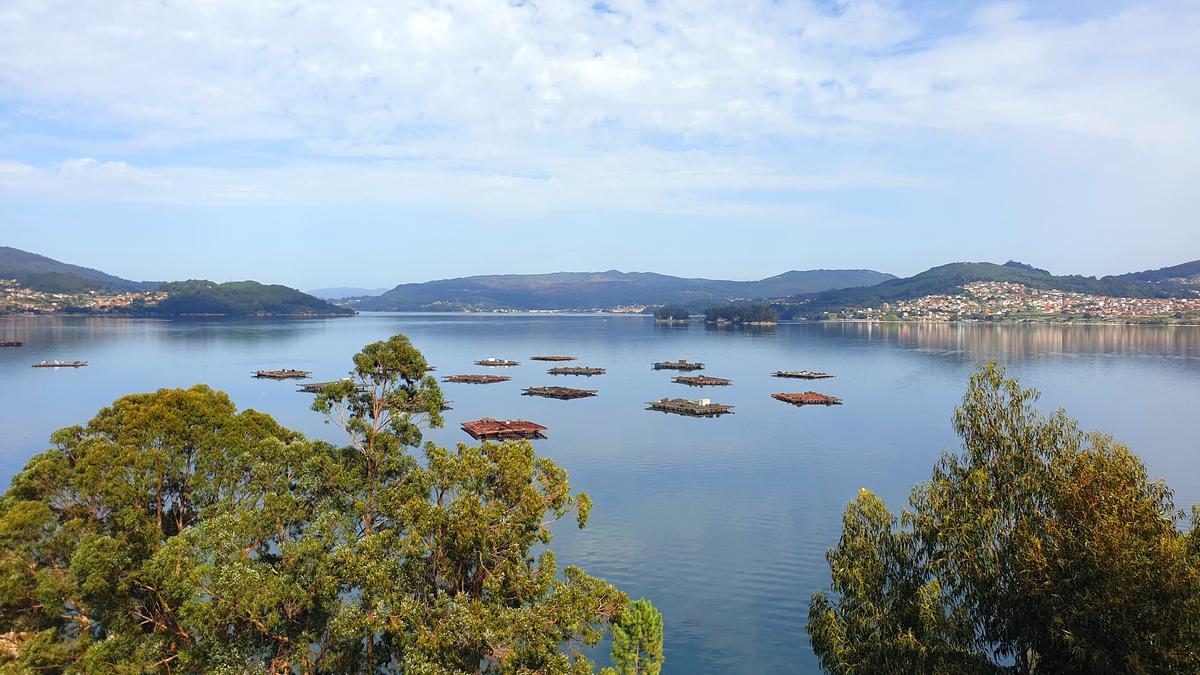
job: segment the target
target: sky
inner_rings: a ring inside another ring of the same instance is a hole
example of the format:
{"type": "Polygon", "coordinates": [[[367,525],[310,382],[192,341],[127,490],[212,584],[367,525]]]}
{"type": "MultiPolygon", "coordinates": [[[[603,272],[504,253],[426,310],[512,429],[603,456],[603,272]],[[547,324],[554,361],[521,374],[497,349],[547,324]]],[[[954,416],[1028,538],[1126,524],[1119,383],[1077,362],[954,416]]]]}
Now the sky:
{"type": "Polygon", "coordinates": [[[1018,259],[1058,273],[1105,274],[1161,267],[1200,258],[1200,3],[1085,1],[1022,3],[825,0],[710,2],[703,0],[295,2],[224,0],[202,2],[5,0],[0,15],[0,243],[134,279],[255,279],[308,289],[330,286],[374,287],[476,274],[620,269],[728,279],[764,278],[790,269],[870,268],[905,276],[950,261],[1018,259]]]}

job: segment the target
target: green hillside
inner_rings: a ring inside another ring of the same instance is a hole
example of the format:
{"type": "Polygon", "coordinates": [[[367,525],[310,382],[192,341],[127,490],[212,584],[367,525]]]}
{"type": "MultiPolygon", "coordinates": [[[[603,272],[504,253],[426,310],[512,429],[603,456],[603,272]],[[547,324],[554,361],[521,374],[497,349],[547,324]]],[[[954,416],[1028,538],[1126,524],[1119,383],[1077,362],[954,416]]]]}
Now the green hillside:
{"type": "Polygon", "coordinates": [[[38,291],[53,293],[76,293],[94,290],[117,291],[139,291],[150,290],[157,286],[157,282],[137,282],[107,274],[98,270],[65,263],[43,256],[7,246],[0,246],[0,278],[18,280],[22,286],[38,291]]]}
{"type": "Polygon", "coordinates": [[[894,276],[870,270],[821,270],[793,271],[759,281],[735,281],[677,277],[660,274],[610,270],[605,272],[561,273],[526,275],[486,275],[400,285],[377,297],[359,299],[353,307],[372,310],[445,310],[449,311],[503,309],[588,309],[630,305],[681,304],[696,309],[734,300],[768,299],[845,287],[875,284],[894,276]]]}
{"type": "Polygon", "coordinates": [[[158,304],[141,308],[142,313],[154,316],[207,315],[240,316],[271,315],[338,315],[353,314],[350,310],[282,285],[266,285],[253,281],[228,282],[219,284],[204,280],[163,283],[158,290],[168,293],[169,297],[158,304]]]}
{"type": "Polygon", "coordinates": [[[1138,281],[1143,282],[1159,283],[1170,282],[1177,280],[1190,280],[1194,282],[1200,282],[1200,260],[1154,270],[1132,273],[1108,278],[1117,280],[1134,282],[1138,281]]]}
{"type": "MultiPolygon", "coordinates": [[[[795,317],[818,318],[826,312],[836,312],[848,307],[876,307],[882,304],[937,294],[954,294],[960,292],[963,284],[981,281],[1020,283],[1031,288],[1050,289],[1109,296],[1138,297],[1178,297],[1196,294],[1196,288],[1166,280],[1176,277],[1163,276],[1158,281],[1154,271],[1098,278],[1077,275],[1061,276],[1021,263],[1011,261],[1002,265],[984,262],[960,262],[935,267],[911,277],[891,280],[869,287],[840,289],[813,294],[803,294],[792,297],[792,301],[799,304],[793,308],[795,317]]],[[[1164,269],[1189,269],[1193,266],[1200,266],[1199,262],[1164,269]]]]}

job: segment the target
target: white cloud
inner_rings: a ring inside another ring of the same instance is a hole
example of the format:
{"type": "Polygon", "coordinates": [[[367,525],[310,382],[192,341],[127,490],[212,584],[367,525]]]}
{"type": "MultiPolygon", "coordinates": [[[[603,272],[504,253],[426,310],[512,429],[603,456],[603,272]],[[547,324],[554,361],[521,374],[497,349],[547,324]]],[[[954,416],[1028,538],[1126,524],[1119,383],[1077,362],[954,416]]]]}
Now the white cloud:
{"type": "Polygon", "coordinates": [[[1142,154],[1166,153],[1172,171],[1200,172],[1192,150],[1200,146],[1199,10],[1182,5],[1145,6],[1079,20],[1032,18],[1021,4],[984,5],[971,19],[948,28],[893,1],[862,0],[731,3],[700,0],[612,0],[597,10],[589,2],[337,2],[73,3],[69,12],[48,2],[17,0],[0,10],[0,85],[12,118],[0,130],[13,162],[0,165],[0,185],[47,193],[168,201],[385,199],[430,201],[469,194],[504,204],[529,200],[539,208],[610,207],[614,198],[650,209],[680,209],[742,190],[795,192],[936,183],[938,167],[911,161],[931,139],[948,135],[970,148],[1028,140],[1054,132],[1129,144],[1142,154]],[[59,128],[89,130],[57,136],[59,128]]]}

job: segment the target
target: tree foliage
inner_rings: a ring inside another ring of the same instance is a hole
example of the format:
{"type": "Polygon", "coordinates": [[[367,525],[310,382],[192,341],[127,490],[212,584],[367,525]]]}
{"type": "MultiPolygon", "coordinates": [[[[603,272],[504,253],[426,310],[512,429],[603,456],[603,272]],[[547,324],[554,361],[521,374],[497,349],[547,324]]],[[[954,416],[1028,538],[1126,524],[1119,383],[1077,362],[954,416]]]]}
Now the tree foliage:
{"type": "Polygon", "coordinates": [[[592,672],[579,646],[597,643],[628,604],[622,592],[572,566],[560,571],[549,548],[551,524],[571,514],[583,528],[591,505],[585,494],[571,492],[565,471],[521,441],[445,450],[425,443],[418,461],[422,425],[441,425],[441,394],[420,353],[402,335],[367,346],[355,357],[350,379],[326,387],[313,404],[350,439],[344,447],[307,440],[254,410],[237,411],[227,396],[203,386],[122,397],[85,425],[63,429],[53,436],[55,447],[33,458],[0,501],[0,626],[18,645],[8,667],[49,672],[246,672],[305,673],[592,672]]]}
{"type": "Polygon", "coordinates": [[[294,289],[280,285],[267,285],[252,281],[229,282],[218,284],[204,279],[163,283],[158,290],[168,293],[168,297],[157,304],[140,306],[134,309],[140,313],[152,315],[212,315],[235,316],[273,315],[322,315],[351,314],[352,310],[341,307],[294,289]]]}
{"type": "Polygon", "coordinates": [[[639,599],[629,604],[614,623],[612,630],[613,637],[611,655],[614,667],[603,670],[604,675],[659,675],[664,661],[663,654],[663,616],[648,599],[639,599]]]}
{"type": "Polygon", "coordinates": [[[721,321],[727,321],[735,323],[777,323],[779,319],[778,312],[769,305],[761,304],[733,304],[725,306],[711,307],[705,310],[705,322],[713,323],[721,321]]]}
{"type": "Polygon", "coordinates": [[[691,312],[686,306],[678,305],[665,305],[656,309],[653,314],[656,320],[685,321],[689,321],[691,312]]]}
{"type": "Polygon", "coordinates": [[[863,490],[846,512],[841,540],[828,554],[836,598],[818,592],[811,601],[808,631],[823,668],[834,673],[903,672],[1196,672],[1200,667],[1200,532],[1194,510],[1190,533],[1177,529],[1181,517],[1165,484],[1148,478],[1143,464],[1130,450],[1104,435],[1083,433],[1061,410],[1047,417],[1034,410],[1037,392],[1024,389],[993,363],[975,372],[953,421],[964,443],[961,453],[944,453],[929,482],[917,486],[899,521],[870,491],[863,490]]]}

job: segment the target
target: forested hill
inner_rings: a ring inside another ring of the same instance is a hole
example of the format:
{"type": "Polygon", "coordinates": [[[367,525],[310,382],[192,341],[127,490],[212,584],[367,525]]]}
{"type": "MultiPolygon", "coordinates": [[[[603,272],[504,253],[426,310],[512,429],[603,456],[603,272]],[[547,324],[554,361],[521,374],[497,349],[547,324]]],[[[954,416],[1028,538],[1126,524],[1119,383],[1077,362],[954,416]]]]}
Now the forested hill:
{"type": "Polygon", "coordinates": [[[1121,281],[1138,282],[1165,283],[1189,281],[1195,283],[1200,281],[1200,260],[1163,268],[1121,275],[1107,278],[1121,281]]]}
{"type": "Polygon", "coordinates": [[[166,299],[154,305],[143,307],[143,313],[154,316],[207,315],[238,316],[285,315],[338,315],[353,314],[352,310],[338,306],[286,286],[278,285],[266,285],[253,281],[228,282],[219,284],[204,280],[163,283],[158,290],[169,294],[166,299]]]}
{"type": "Polygon", "coordinates": [[[140,291],[151,290],[160,284],[156,282],[139,282],[121,278],[90,268],[65,263],[40,255],[7,246],[0,246],[0,279],[16,279],[25,287],[33,290],[54,293],[75,293],[93,290],[104,291],[140,291]]]}
{"type": "Polygon", "coordinates": [[[793,271],[758,281],[734,281],[676,277],[668,275],[610,270],[605,272],[478,276],[400,285],[378,297],[356,299],[352,307],[374,310],[409,310],[574,309],[581,310],[629,305],[683,304],[700,309],[707,306],[742,299],[769,299],[846,287],[876,284],[894,276],[870,270],[819,270],[793,271]]]}
{"type": "Polygon", "coordinates": [[[1019,283],[1031,288],[1049,289],[1109,296],[1136,297],[1173,297],[1190,296],[1200,292],[1200,287],[1181,281],[1190,271],[1192,275],[1200,274],[1200,260],[1162,270],[1096,278],[1077,275],[1059,276],[1023,263],[1010,261],[1002,265],[984,262],[958,262],[935,267],[911,277],[894,279],[869,287],[840,289],[811,294],[798,294],[791,299],[801,304],[799,316],[817,317],[825,312],[836,311],[849,307],[876,307],[882,304],[937,294],[956,294],[966,283],[986,281],[1019,283]]]}

